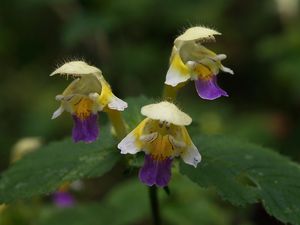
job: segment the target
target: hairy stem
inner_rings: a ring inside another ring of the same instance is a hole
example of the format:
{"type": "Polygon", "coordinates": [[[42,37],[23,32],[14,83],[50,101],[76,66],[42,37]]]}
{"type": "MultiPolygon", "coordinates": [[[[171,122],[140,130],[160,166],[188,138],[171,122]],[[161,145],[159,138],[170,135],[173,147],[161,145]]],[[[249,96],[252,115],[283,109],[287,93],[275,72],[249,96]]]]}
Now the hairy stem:
{"type": "Polygon", "coordinates": [[[121,112],[120,112],[116,110],[107,109],[106,111],[111,122],[112,126],[113,126],[116,133],[117,138],[121,140],[123,138],[127,135],[127,131],[125,121],[123,119],[121,112]]]}
{"type": "Polygon", "coordinates": [[[163,99],[171,102],[175,101],[175,100],[177,96],[178,91],[186,84],[186,82],[182,82],[184,83],[181,83],[174,87],[168,85],[164,85],[163,94],[163,99]]]}

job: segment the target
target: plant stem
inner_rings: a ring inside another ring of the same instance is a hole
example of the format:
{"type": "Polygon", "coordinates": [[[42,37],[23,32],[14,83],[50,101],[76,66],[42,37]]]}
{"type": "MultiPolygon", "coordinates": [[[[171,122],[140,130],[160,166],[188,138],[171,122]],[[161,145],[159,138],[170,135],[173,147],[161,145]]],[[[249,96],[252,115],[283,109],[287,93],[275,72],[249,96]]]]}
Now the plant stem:
{"type": "Polygon", "coordinates": [[[113,126],[116,133],[117,138],[121,140],[121,139],[125,137],[127,133],[126,125],[120,112],[116,110],[106,109],[108,110],[105,110],[107,113],[112,125],[113,126]]]}
{"type": "Polygon", "coordinates": [[[157,192],[158,188],[156,186],[153,186],[149,187],[149,194],[151,206],[152,211],[153,223],[155,225],[161,225],[161,221],[160,214],[158,198],[157,192]]]}
{"type": "Polygon", "coordinates": [[[171,102],[175,101],[175,100],[177,96],[178,91],[186,84],[186,82],[182,82],[184,83],[181,83],[174,87],[168,85],[164,85],[163,94],[163,99],[171,102]]]}

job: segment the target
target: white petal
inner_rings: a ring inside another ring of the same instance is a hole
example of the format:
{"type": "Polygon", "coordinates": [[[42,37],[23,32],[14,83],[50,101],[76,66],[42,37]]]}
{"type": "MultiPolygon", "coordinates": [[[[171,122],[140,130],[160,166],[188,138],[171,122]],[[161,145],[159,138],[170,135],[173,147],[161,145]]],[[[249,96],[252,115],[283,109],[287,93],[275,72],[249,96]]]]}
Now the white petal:
{"type": "Polygon", "coordinates": [[[173,136],[169,135],[169,139],[173,146],[175,146],[177,148],[183,148],[187,145],[182,141],[176,140],[173,136]]]}
{"type": "Polygon", "coordinates": [[[146,105],[141,108],[141,114],[151,119],[164,121],[180,126],[186,126],[192,123],[192,118],[187,114],[183,112],[175,105],[174,104],[167,101],[163,101],[159,103],[146,105]]]}
{"type": "Polygon", "coordinates": [[[70,61],[72,62],[68,62],[58,68],[52,73],[49,75],[52,76],[58,74],[63,74],[76,75],[81,76],[87,74],[101,74],[101,72],[98,68],[89,65],[83,61],[70,61]]]}
{"type": "Polygon", "coordinates": [[[120,111],[124,111],[124,109],[128,107],[128,104],[124,101],[120,99],[115,96],[112,96],[112,97],[109,103],[108,102],[108,107],[111,109],[120,111]]]}
{"type": "Polygon", "coordinates": [[[175,87],[176,86],[180,83],[187,81],[190,77],[189,75],[185,75],[181,73],[177,70],[171,66],[170,67],[167,73],[166,78],[165,84],[175,87]]]}
{"type": "Polygon", "coordinates": [[[212,29],[207,28],[202,26],[195,26],[197,27],[192,27],[188,29],[182,34],[176,38],[174,42],[177,47],[181,42],[193,41],[197,41],[204,42],[208,40],[215,40],[214,35],[220,35],[222,34],[212,29]]]}
{"type": "Polygon", "coordinates": [[[64,99],[64,95],[56,95],[55,100],[60,101],[64,99]]]}
{"type": "Polygon", "coordinates": [[[136,144],[136,138],[133,132],[131,132],[118,144],[118,148],[121,150],[121,154],[135,154],[141,150],[136,144]]]}
{"type": "Polygon", "coordinates": [[[220,68],[223,72],[227,73],[234,74],[233,70],[232,70],[229,68],[222,65],[220,68]]]}
{"type": "Polygon", "coordinates": [[[53,114],[51,119],[55,119],[56,118],[62,114],[64,110],[62,106],[60,106],[53,114]]]}
{"type": "Polygon", "coordinates": [[[197,165],[201,160],[201,156],[196,146],[192,143],[191,144],[181,155],[181,157],[185,163],[191,165],[195,167],[197,167],[197,165]]]}
{"type": "Polygon", "coordinates": [[[219,54],[213,59],[221,61],[227,58],[228,57],[224,54],[219,54]]]}

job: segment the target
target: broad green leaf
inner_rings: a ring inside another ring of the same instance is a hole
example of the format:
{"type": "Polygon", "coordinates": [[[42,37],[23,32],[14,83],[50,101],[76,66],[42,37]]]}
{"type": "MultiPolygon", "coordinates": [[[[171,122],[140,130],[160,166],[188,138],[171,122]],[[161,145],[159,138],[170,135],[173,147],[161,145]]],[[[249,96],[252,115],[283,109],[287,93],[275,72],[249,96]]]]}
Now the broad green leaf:
{"type": "Polygon", "coordinates": [[[195,144],[200,150],[203,157],[202,161],[196,169],[181,162],[181,172],[189,177],[189,178],[203,187],[214,187],[221,196],[225,199],[236,205],[244,205],[247,203],[261,202],[264,206],[268,213],[282,221],[294,224],[300,224],[300,167],[286,158],[271,150],[237,140],[237,139],[222,137],[197,137],[193,139],[195,144]]]}
{"type": "Polygon", "coordinates": [[[77,143],[73,143],[70,139],[52,143],[23,158],[2,174],[0,181],[0,203],[6,203],[21,199],[28,198],[37,195],[55,191],[63,182],[70,181],[82,178],[100,176],[110,170],[120,157],[118,150],[116,148],[116,143],[107,128],[103,128],[101,132],[99,140],[91,144],[77,143]]]}
{"type": "MultiPolygon", "coordinates": [[[[102,129],[99,140],[90,144],[79,143],[75,144],[70,140],[66,140],[52,143],[29,155],[14,165],[2,174],[0,181],[0,202],[6,203],[20,199],[28,198],[37,195],[55,191],[63,182],[70,181],[82,178],[99,176],[110,170],[121,156],[117,147],[117,143],[110,134],[108,127],[102,129]]],[[[144,96],[135,98],[129,98],[128,101],[131,107],[126,110],[124,114],[126,123],[127,121],[131,129],[135,126],[143,119],[140,113],[140,107],[151,102],[144,96]]]]}

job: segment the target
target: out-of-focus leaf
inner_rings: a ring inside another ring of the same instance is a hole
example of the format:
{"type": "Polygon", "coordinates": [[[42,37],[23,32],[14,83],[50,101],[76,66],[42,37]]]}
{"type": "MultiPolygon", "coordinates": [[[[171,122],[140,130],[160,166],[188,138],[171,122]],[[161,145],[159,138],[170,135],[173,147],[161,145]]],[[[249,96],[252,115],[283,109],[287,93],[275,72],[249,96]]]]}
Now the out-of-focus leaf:
{"type": "MultiPolygon", "coordinates": [[[[61,211],[55,210],[46,218],[40,217],[40,225],[59,225],[63,224],[82,225],[88,224],[91,225],[99,225],[103,224],[118,225],[140,224],[141,221],[151,221],[149,197],[148,196],[148,187],[139,182],[138,177],[134,179],[124,182],[110,192],[100,204],[94,204],[83,205],[61,211]]],[[[199,223],[215,225],[225,225],[230,224],[230,212],[221,209],[209,194],[208,192],[198,187],[190,181],[182,176],[175,175],[170,186],[172,192],[170,196],[166,196],[162,189],[159,189],[159,195],[160,199],[163,223],[167,222],[174,225],[181,224],[197,224],[199,223]]],[[[144,222],[142,224],[149,224],[144,222]]]]}
{"type": "Polygon", "coordinates": [[[109,129],[104,128],[98,141],[90,144],[79,143],[75,144],[70,139],[52,143],[27,156],[15,164],[9,169],[2,174],[0,181],[0,202],[5,203],[11,202],[20,199],[28,198],[36,195],[48,193],[54,191],[61,184],[65,181],[70,181],[86,177],[91,177],[100,176],[110,170],[120,157],[116,148],[116,143],[110,134],[109,129]]]}
{"type": "Polygon", "coordinates": [[[41,218],[40,225],[60,225],[64,224],[81,225],[104,225],[108,224],[113,225],[126,225],[132,224],[143,218],[149,211],[147,196],[147,188],[136,180],[122,183],[111,191],[107,197],[100,203],[94,203],[77,206],[73,208],[62,210],[54,210],[48,218],[41,218]]]}
{"type": "Polygon", "coordinates": [[[223,208],[219,206],[217,201],[214,200],[214,195],[210,192],[201,188],[197,187],[197,185],[189,180],[185,177],[174,174],[172,180],[171,184],[169,185],[171,192],[170,198],[167,198],[164,205],[162,210],[163,216],[170,224],[178,225],[182,224],[189,225],[199,224],[222,225],[227,225],[232,224],[232,212],[223,208]]]}
{"type": "Polygon", "coordinates": [[[282,221],[300,225],[300,167],[286,158],[270,150],[235,139],[223,137],[196,137],[192,140],[199,148],[202,154],[203,160],[196,169],[182,163],[181,168],[182,173],[186,175],[201,186],[206,187],[214,187],[223,199],[227,200],[236,205],[244,205],[247,203],[252,203],[261,201],[268,213],[282,221]]]}

